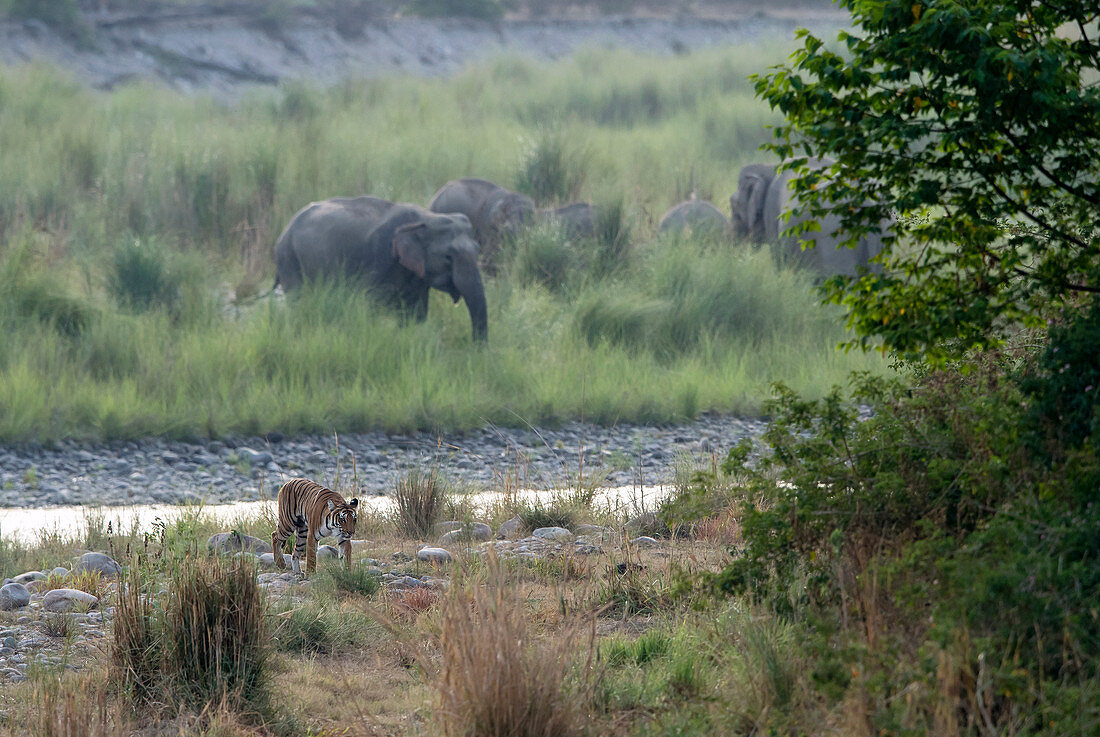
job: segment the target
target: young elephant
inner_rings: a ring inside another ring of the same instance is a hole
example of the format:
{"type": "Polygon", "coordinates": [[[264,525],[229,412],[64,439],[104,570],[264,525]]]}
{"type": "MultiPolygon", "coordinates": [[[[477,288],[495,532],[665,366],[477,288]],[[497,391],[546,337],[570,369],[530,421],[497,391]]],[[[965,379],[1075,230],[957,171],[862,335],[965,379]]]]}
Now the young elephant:
{"type": "Polygon", "coordinates": [[[435,193],[428,206],[430,211],[437,213],[460,213],[466,216],[472,224],[475,238],[480,245],[480,261],[483,267],[492,267],[501,244],[506,239],[515,237],[521,229],[532,222],[536,211],[533,199],[507,189],[487,180],[475,178],[463,178],[448,182],[435,193]]]}
{"type": "Polygon", "coordinates": [[[354,198],[335,198],[311,204],[296,213],[275,245],[276,283],[288,291],[298,288],[304,280],[331,277],[350,277],[361,282],[375,296],[421,321],[427,316],[429,288],[447,292],[456,303],[464,298],[470,315],[474,340],[487,340],[487,307],[481,275],[477,262],[478,249],[469,220],[462,214],[438,215],[411,204],[394,203],[378,198],[366,196],[354,198]]]}
{"type": "Polygon", "coordinates": [[[748,240],[755,243],[766,242],[764,214],[764,203],[767,196],[769,186],[775,177],[775,166],[763,164],[750,164],[743,167],[739,173],[737,191],[730,197],[733,232],[735,238],[748,240]]]}

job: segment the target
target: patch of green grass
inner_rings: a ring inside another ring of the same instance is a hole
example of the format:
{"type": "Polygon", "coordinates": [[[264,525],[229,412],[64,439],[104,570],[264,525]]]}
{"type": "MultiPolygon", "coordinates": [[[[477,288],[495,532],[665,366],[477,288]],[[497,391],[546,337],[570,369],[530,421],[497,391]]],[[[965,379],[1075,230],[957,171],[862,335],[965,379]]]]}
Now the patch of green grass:
{"type": "Polygon", "coordinates": [[[295,653],[331,654],[365,642],[373,621],[365,614],[352,610],[344,610],[333,604],[311,600],[276,612],[274,616],[273,635],[276,646],[281,651],[295,653]]]}
{"type": "Polygon", "coordinates": [[[741,49],[656,60],[620,52],[583,52],[572,61],[542,67],[520,59],[501,59],[448,80],[374,79],[323,91],[287,86],[279,99],[260,95],[231,106],[137,84],[96,96],[55,72],[36,66],[0,72],[0,318],[0,441],[147,437],[203,437],[229,434],[471,428],[584,419],[602,423],[686,421],[704,410],[753,413],[775,379],[816,396],[855,369],[884,370],[878,357],[835,350],[846,335],[839,312],[818,306],[806,278],[778,268],[766,255],[712,243],[651,242],[655,216],[675,201],[686,177],[702,196],[732,193],[739,165],[755,159],[772,113],[753,99],[746,75],[763,68],[761,52],[741,49]],[[271,283],[273,242],[297,209],[326,195],[368,193],[422,204],[447,180],[472,174],[507,184],[525,180],[544,197],[588,200],[597,206],[598,237],[576,245],[535,230],[509,269],[486,279],[490,341],[486,350],[472,345],[467,310],[433,292],[426,322],[408,325],[353,290],[332,286],[305,290],[295,298],[222,311],[222,285],[271,283]],[[716,152],[713,137],[740,143],[716,152]],[[543,115],[549,107],[571,111],[563,118],[543,115]],[[363,130],[370,130],[376,145],[361,146],[363,130]],[[143,258],[151,244],[164,255],[143,258]]]}
{"type": "Polygon", "coordinates": [[[368,570],[368,566],[353,562],[350,569],[346,569],[342,561],[328,561],[323,565],[319,566],[317,573],[312,582],[315,590],[331,594],[353,594],[363,596],[370,596],[378,592],[381,586],[379,573],[368,570]]]}

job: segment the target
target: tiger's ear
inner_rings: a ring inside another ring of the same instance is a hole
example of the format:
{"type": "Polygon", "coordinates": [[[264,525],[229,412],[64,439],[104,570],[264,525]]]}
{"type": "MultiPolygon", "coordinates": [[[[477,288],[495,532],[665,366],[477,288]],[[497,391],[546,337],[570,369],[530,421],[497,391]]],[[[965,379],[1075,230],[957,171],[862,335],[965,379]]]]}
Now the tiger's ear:
{"type": "Polygon", "coordinates": [[[351,509],[356,509],[358,506],[359,502],[358,498],[353,498],[349,503],[349,507],[353,508],[351,509]]]}
{"type": "Polygon", "coordinates": [[[331,499],[327,501],[327,505],[330,512],[335,510],[335,506],[332,500],[331,499]]]}

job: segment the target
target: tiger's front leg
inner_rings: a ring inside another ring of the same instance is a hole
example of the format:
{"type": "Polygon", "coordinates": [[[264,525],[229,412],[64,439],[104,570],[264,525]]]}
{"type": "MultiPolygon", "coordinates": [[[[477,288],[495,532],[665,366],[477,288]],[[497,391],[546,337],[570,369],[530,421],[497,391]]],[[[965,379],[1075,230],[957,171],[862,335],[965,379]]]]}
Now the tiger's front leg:
{"type": "Polygon", "coordinates": [[[306,575],[312,574],[316,567],[317,539],[317,531],[310,529],[307,536],[306,545],[306,575]]]}
{"type": "Polygon", "coordinates": [[[350,571],[351,565],[351,553],[352,551],[350,538],[339,542],[339,557],[343,560],[345,569],[350,571]]]}

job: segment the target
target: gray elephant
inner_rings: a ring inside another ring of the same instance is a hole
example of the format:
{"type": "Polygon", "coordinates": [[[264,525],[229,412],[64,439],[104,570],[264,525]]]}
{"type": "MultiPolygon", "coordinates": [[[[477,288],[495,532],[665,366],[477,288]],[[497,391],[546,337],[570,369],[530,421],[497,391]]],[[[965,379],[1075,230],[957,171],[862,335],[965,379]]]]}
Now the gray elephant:
{"type": "Polygon", "coordinates": [[[533,200],[525,195],[507,189],[487,180],[475,178],[463,178],[448,182],[435,193],[428,206],[433,213],[461,213],[470,220],[477,241],[480,245],[480,260],[483,266],[493,264],[501,244],[505,239],[515,237],[522,228],[531,223],[535,216],[536,210],[533,200]]]}
{"type": "Polygon", "coordinates": [[[297,289],[305,280],[347,275],[362,282],[376,298],[401,309],[418,320],[426,318],[430,287],[449,293],[455,302],[464,298],[471,318],[474,340],[483,341],[487,339],[487,309],[481,274],[477,262],[478,249],[469,220],[461,214],[437,215],[415,205],[392,202],[374,197],[366,197],[338,198],[312,203],[295,214],[275,245],[276,283],[286,290],[297,289]]]}
{"type": "Polygon", "coordinates": [[[587,203],[579,202],[556,208],[546,208],[538,210],[537,216],[540,220],[554,224],[561,228],[562,233],[570,240],[577,240],[594,237],[596,232],[596,212],[594,207],[587,203]]]}
{"type": "Polygon", "coordinates": [[[660,234],[712,236],[728,234],[730,227],[730,220],[711,203],[693,198],[675,205],[665,212],[659,221],[658,230],[660,234]]]}
{"type": "MultiPolygon", "coordinates": [[[[775,176],[768,188],[763,207],[763,218],[766,240],[778,243],[779,253],[797,263],[811,267],[824,276],[839,275],[855,276],[864,265],[876,271],[881,268],[868,262],[881,250],[882,243],[880,235],[871,234],[860,240],[854,249],[839,244],[839,240],[834,234],[842,224],[838,215],[829,215],[819,220],[820,230],[800,234],[782,233],[811,219],[810,215],[799,210],[797,198],[791,188],[790,183],[796,172],[785,170],[775,176]],[[789,209],[794,211],[789,221],[783,224],[780,214],[789,209]],[[815,244],[813,248],[801,249],[800,240],[815,244]]],[[[812,158],[806,164],[811,169],[823,169],[833,165],[833,160],[812,158]]]]}
{"type": "Polygon", "coordinates": [[[740,170],[738,180],[738,189],[730,198],[733,234],[735,238],[748,240],[755,243],[766,242],[764,212],[764,205],[770,184],[775,177],[775,167],[767,164],[748,164],[740,170]]]}

